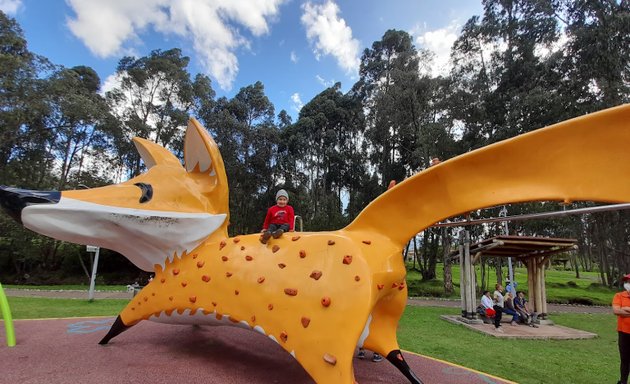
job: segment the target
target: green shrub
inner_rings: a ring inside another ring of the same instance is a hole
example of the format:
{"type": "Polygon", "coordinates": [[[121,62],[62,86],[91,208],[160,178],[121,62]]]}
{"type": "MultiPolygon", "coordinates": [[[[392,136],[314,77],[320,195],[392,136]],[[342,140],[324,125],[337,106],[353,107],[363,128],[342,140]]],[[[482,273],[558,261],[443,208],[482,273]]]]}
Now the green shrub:
{"type": "Polygon", "coordinates": [[[593,300],[589,298],[583,297],[570,297],[572,298],[568,298],[568,304],[587,305],[593,305],[595,304],[593,300]]]}
{"type": "Polygon", "coordinates": [[[454,287],[454,292],[450,295],[445,295],[443,283],[441,280],[434,279],[429,281],[422,281],[418,279],[408,280],[408,293],[409,297],[459,297],[459,295],[457,287],[454,287]]]}
{"type": "Polygon", "coordinates": [[[606,292],[610,291],[610,287],[609,289],[606,285],[599,283],[591,283],[586,289],[590,291],[605,292],[606,292]]]}

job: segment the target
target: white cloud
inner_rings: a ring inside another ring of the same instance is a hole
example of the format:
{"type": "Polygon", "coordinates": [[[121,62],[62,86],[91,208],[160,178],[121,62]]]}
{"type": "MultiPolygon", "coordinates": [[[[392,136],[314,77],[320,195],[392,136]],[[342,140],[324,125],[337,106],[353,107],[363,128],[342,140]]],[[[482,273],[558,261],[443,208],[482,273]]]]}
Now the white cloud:
{"type": "Polygon", "coordinates": [[[432,52],[434,55],[431,71],[433,75],[445,74],[449,72],[451,66],[449,62],[451,49],[458,36],[460,26],[454,23],[446,27],[432,31],[416,32],[422,28],[417,27],[415,32],[412,31],[412,35],[417,35],[415,39],[416,45],[428,50],[432,52]]]}
{"type": "Polygon", "coordinates": [[[299,61],[299,58],[295,52],[296,51],[291,51],[290,56],[290,58],[291,62],[296,63],[299,61]]]}
{"type": "Polygon", "coordinates": [[[327,80],[318,74],[316,76],[317,81],[322,85],[327,88],[328,88],[334,85],[335,84],[335,80],[334,79],[330,80],[327,80]]]}
{"type": "Polygon", "coordinates": [[[339,7],[332,0],[328,0],[325,4],[317,5],[307,1],[302,7],[304,12],[301,18],[302,24],[305,26],[308,40],[313,46],[315,56],[318,60],[323,55],[331,55],[336,59],[339,66],[349,73],[357,73],[359,66],[359,40],[352,38],[352,30],[346,23],[344,19],[339,17],[339,7]]]}
{"type": "Polygon", "coordinates": [[[278,14],[278,7],[284,0],[241,0],[237,1],[219,0],[67,0],[69,5],[76,12],[76,17],[68,19],[68,26],[72,32],[76,36],[98,57],[110,57],[129,50],[129,45],[141,43],[139,35],[149,28],[166,36],[173,35],[190,40],[202,65],[210,75],[216,79],[221,88],[229,90],[238,72],[238,60],[234,52],[241,47],[248,47],[251,42],[239,32],[239,28],[243,28],[256,37],[269,33],[268,21],[278,14]]]}
{"type": "Polygon", "coordinates": [[[291,99],[293,103],[293,109],[298,112],[302,109],[303,105],[304,105],[300,97],[299,93],[293,93],[295,94],[291,95],[291,99]]]}
{"type": "Polygon", "coordinates": [[[22,5],[22,0],[0,0],[0,10],[6,14],[9,15],[15,15],[19,9],[22,5]]]}

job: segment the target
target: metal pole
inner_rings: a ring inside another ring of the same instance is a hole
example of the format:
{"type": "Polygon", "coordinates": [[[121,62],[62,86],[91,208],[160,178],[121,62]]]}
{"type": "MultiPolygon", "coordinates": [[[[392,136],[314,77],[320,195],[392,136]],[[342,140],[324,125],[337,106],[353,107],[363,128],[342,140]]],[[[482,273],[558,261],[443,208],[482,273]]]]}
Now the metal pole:
{"type": "MultiPolygon", "coordinates": [[[[508,277],[510,281],[511,286],[514,287],[514,280],[512,262],[511,257],[508,257],[508,277]]],[[[507,221],[503,221],[502,226],[503,231],[503,235],[508,236],[509,234],[508,223],[507,221]]],[[[499,214],[500,217],[506,218],[507,216],[507,210],[506,206],[503,206],[499,214]]]]}
{"type": "Polygon", "coordinates": [[[452,221],[452,222],[438,223],[431,225],[434,227],[456,227],[481,224],[485,223],[511,221],[521,221],[533,219],[537,219],[561,216],[573,215],[590,213],[603,212],[615,210],[625,210],[630,209],[630,203],[626,203],[622,204],[616,204],[594,207],[580,208],[571,210],[559,211],[540,213],[519,215],[510,217],[503,217],[483,219],[473,220],[452,221]]]}
{"type": "Polygon", "coordinates": [[[97,271],[99,255],[100,251],[100,247],[96,247],[92,271],[90,286],[88,296],[88,301],[91,301],[90,302],[94,300],[94,296],[95,282],[97,271]]]}

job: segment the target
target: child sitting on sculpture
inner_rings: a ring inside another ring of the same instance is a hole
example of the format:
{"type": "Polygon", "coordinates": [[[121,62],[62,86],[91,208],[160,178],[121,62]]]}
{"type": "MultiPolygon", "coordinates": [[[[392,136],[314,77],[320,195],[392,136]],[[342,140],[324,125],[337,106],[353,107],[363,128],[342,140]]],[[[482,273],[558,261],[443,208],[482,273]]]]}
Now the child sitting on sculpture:
{"type": "Polygon", "coordinates": [[[268,209],[264,222],[260,242],[264,244],[272,237],[276,239],[282,236],[283,233],[289,231],[293,231],[294,227],[294,210],[288,203],[289,199],[288,194],[284,189],[280,189],[276,194],[276,204],[268,209]]]}

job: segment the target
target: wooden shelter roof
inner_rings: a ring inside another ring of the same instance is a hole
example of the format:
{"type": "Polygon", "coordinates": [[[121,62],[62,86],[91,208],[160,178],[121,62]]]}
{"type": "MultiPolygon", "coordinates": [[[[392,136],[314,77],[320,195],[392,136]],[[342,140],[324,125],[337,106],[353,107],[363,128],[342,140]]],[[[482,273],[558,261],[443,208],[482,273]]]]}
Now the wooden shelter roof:
{"type": "Polygon", "coordinates": [[[522,259],[526,259],[532,257],[545,256],[577,249],[577,240],[568,238],[552,238],[538,237],[516,236],[498,236],[486,239],[470,246],[470,251],[471,255],[475,255],[481,252],[480,256],[493,257],[510,257],[522,259]]]}

